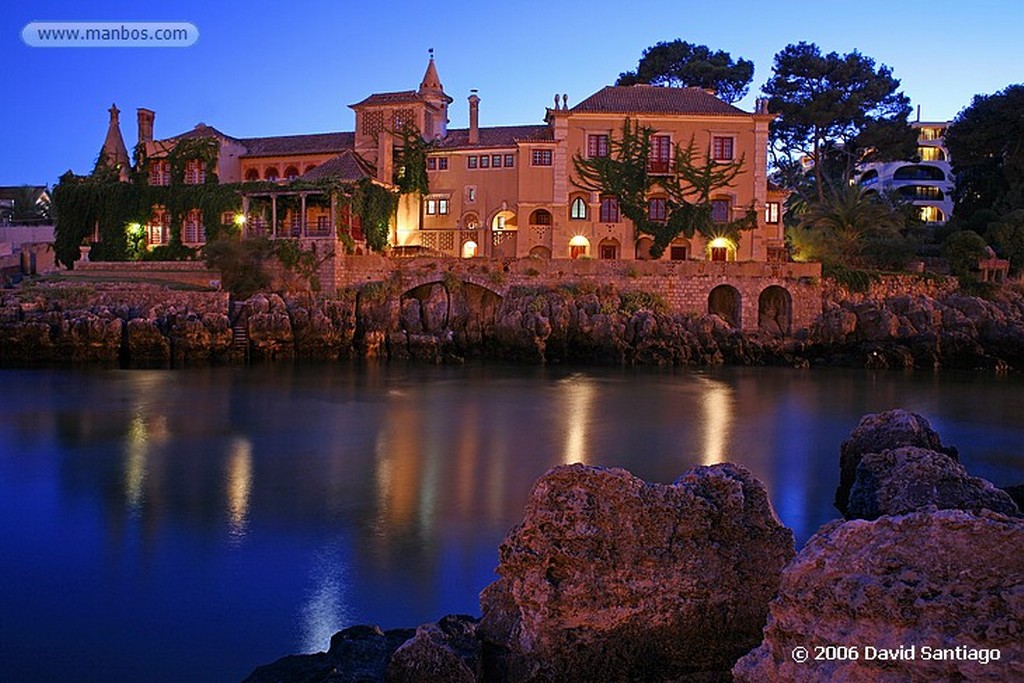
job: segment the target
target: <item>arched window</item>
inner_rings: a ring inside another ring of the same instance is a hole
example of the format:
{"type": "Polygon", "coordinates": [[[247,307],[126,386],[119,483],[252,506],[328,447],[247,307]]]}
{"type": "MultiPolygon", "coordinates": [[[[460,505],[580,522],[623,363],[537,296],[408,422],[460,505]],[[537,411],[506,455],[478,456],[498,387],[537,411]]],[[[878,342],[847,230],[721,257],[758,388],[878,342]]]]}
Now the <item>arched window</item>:
{"type": "Polygon", "coordinates": [[[298,169],[294,166],[290,166],[285,169],[285,178],[288,180],[293,180],[300,175],[298,169]]]}
{"type": "Polygon", "coordinates": [[[269,181],[273,182],[277,181],[279,177],[279,173],[276,167],[271,167],[266,170],[264,174],[264,178],[269,181]]]}
{"type": "Polygon", "coordinates": [[[480,227],[480,222],[477,214],[473,213],[468,213],[463,216],[462,223],[464,229],[476,229],[480,227]]]}
{"type": "Polygon", "coordinates": [[[577,197],[572,200],[570,210],[570,219],[575,220],[587,220],[588,209],[586,201],[581,197],[577,197]]]}
{"type": "Polygon", "coordinates": [[[588,239],[581,235],[576,235],[569,240],[569,255],[571,259],[576,259],[588,255],[588,252],[590,243],[588,239]]]}
{"type": "Polygon", "coordinates": [[[245,181],[250,182],[254,182],[259,180],[259,173],[257,169],[249,169],[245,175],[245,181]]]}
{"type": "Polygon", "coordinates": [[[552,214],[548,211],[544,209],[537,209],[530,215],[530,224],[535,225],[543,225],[547,226],[552,224],[552,214]]]}
{"type": "Polygon", "coordinates": [[[711,199],[712,209],[712,220],[717,223],[725,223],[730,220],[731,200],[727,197],[720,197],[711,199]]]}
{"type": "Polygon", "coordinates": [[[600,207],[600,221],[606,223],[614,223],[619,222],[619,207],[617,197],[611,196],[602,196],[600,207]]]}
{"type": "Polygon", "coordinates": [[[667,220],[667,202],[665,198],[654,197],[650,199],[648,209],[649,217],[650,221],[663,222],[667,220]]]}

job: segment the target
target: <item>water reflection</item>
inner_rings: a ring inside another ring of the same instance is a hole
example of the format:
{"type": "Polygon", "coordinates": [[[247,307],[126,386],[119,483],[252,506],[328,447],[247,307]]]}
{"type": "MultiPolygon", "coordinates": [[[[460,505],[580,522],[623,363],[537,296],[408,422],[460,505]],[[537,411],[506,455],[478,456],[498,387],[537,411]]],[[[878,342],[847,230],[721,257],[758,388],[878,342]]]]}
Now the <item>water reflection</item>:
{"type": "Polygon", "coordinates": [[[730,459],[729,449],[733,427],[733,389],[723,382],[707,377],[701,376],[697,378],[702,387],[701,398],[703,445],[701,464],[708,465],[724,462],[730,459]]]}
{"type": "Polygon", "coordinates": [[[561,403],[559,411],[564,421],[565,438],[562,459],[562,464],[586,463],[588,455],[588,434],[593,428],[591,415],[597,391],[597,385],[595,381],[583,374],[575,374],[558,383],[561,403]]]}
{"type": "MultiPolygon", "coordinates": [[[[239,680],[255,665],[293,649],[322,650],[330,634],[356,620],[377,622],[386,628],[423,623],[453,611],[478,613],[477,593],[492,579],[500,542],[510,527],[519,522],[532,483],[554,464],[582,460],[598,466],[623,466],[647,480],[669,482],[692,466],[728,460],[739,461],[769,486],[775,507],[801,543],[822,523],[836,516],[832,503],[840,444],[864,413],[902,406],[925,413],[972,473],[1004,486],[1024,480],[1021,378],[908,376],[898,374],[729,368],[698,373],[477,367],[278,367],[187,370],[163,373],[0,372],[13,401],[0,414],[0,469],[0,553],[6,559],[0,601],[10,622],[37,626],[12,632],[12,652],[30,667],[54,647],[61,662],[77,662],[74,637],[54,637],[53,625],[93,637],[87,648],[106,661],[139,660],[126,680],[193,680],[201,666],[188,667],[181,652],[237,669],[208,673],[210,680],[239,680]],[[152,652],[151,642],[172,643],[172,656],[152,652]],[[89,631],[101,611],[112,626],[89,631]]],[[[73,669],[46,678],[76,678],[73,669]]]]}
{"type": "Polygon", "coordinates": [[[301,634],[300,651],[304,653],[322,652],[333,634],[350,624],[352,620],[348,604],[349,583],[346,578],[346,570],[340,550],[336,543],[332,543],[316,553],[310,573],[309,586],[299,614],[301,634]]]}
{"type": "Polygon", "coordinates": [[[229,535],[233,543],[238,544],[244,540],[247,532],[250,498],[253,484],[252,463],[252,445],[250,439],[243,437],[234,437],[231,442],[226,466],[225,481],[229,535]]]}

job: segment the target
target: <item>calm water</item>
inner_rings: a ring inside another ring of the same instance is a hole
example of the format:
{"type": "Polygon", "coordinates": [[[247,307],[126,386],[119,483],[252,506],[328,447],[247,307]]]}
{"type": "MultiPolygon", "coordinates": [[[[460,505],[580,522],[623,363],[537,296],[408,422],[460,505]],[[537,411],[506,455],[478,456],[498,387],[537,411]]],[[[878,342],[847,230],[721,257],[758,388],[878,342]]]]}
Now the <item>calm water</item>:
{"type": "Polygon", "coordinates": [[[255,666],[292,652],[325,650],[331,633],[356,622],[408,627],[454,612],[478,613],[477,594],[493,577],[499,541],[518,520],[531,483],[552,465],[569,462],[624,466],[643,478],[667,483],[692,466],[729,459],[745,464],[768,485],[779,515],[801,542],[831,517],[839,445],[862,414],[900,406],[926,414],[971,472],[1001,484],[1024,482],[1024,382],[1020,378],[769,369],[724,369],[708,373],[472,366],[455,368],[280,366],[175,370],[3,370],[0,381],[0,681],[238,681],[255,666]]]}

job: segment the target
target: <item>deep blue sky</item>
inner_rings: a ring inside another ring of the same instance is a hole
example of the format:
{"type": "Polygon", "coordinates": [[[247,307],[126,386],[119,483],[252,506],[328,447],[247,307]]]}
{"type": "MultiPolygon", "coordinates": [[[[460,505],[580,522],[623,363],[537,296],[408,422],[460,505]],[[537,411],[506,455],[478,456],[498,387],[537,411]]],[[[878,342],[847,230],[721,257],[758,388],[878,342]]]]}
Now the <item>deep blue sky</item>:
{"type": "Polygon", "coordinates": [[[825,51],[859,51],[891,67],[924,120],[950,119],[978,93],[991,93],[1024,79],[1024,11],[1018,0],[842,2],[716,2],[681,0],[662,2],[429,2],[333,2],[321,0],[231,2],[191,0],[161,3],[60,1],[8,4],[0,18],[0,55],[6,95],[0,114],[3,145],[0,184],[53,184],[63,171],[89,172],[102,142],[111,101],[122,110],[122,132],[130,150],[136,139],[135,108],[156,110],[156,137],[168,137],[204,122],[237,137],[352,130],[354,114],[346,107],[373,92],[416,88],[425,68],[428,47],[435,47],[441,80],[454,101],[450,113],[452,127],[465,127],[468,89],[480,89],[482,125],[540,123],[554,93],[568,92],[570,107],[635,65],[643,49],[658,41],[680,38],[752,60],[757,65],[751,93],[740,105],[749,109],[759,89],[771,75],[773,55],[788,44],[803,40],[817,43],[825,51]],[[30,48],[21,43],[20,30],[32,20],[115,20],[188,21],[199,27],[199,42],[188,48],[30,48]]]}

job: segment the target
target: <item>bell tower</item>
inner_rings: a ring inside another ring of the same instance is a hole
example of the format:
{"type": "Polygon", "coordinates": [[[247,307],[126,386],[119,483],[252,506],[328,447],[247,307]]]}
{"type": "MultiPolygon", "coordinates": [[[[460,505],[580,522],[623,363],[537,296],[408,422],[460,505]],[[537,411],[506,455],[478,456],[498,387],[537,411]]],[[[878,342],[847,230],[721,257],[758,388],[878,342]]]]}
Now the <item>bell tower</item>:
{"type": "Polygon", "coordinates": [[[423,131],[424,138],[428,140],[441,139],[447,136],[448,110],[448,105],[454,100],[445,93],[436,68],[434,57],[434,48],[429,48],[429,61],[424,75],[417,92],[426,104],[427,108],[425,115],[423,131]]]}

